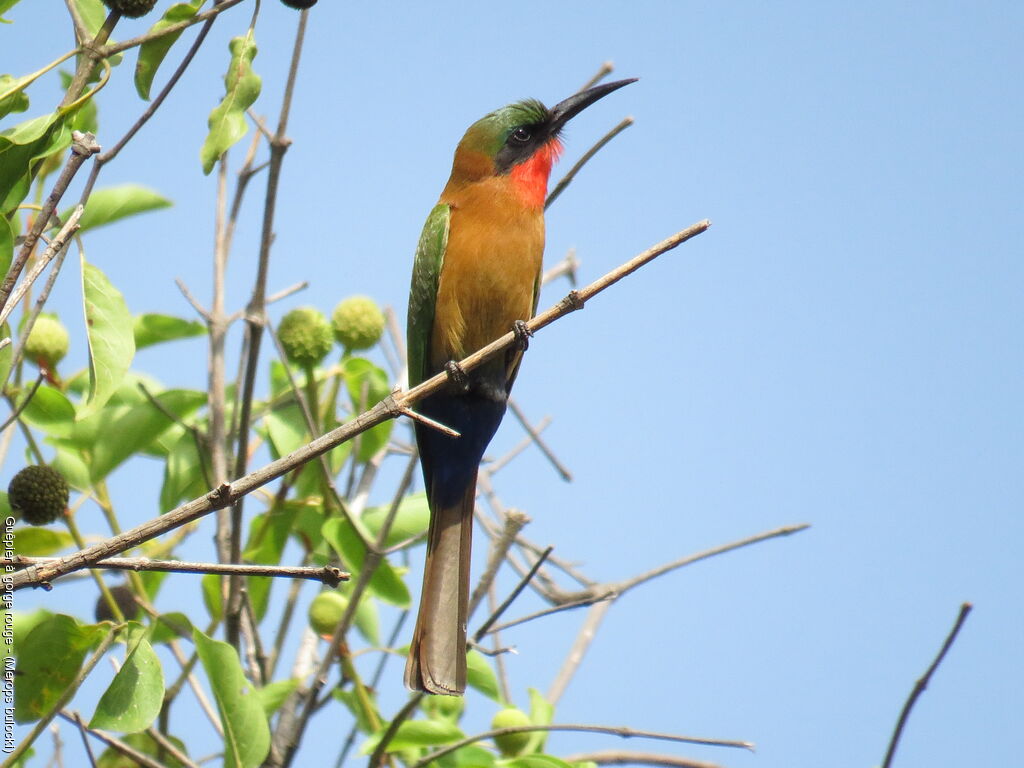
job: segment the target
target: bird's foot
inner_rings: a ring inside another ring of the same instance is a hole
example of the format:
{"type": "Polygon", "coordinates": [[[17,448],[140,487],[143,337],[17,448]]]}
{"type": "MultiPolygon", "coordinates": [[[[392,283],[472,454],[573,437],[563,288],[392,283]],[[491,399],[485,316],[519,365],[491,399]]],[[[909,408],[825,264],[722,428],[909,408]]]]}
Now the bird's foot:
{"type": "Polygon", "coordinates": [[[467,374],[463,368],[455,361],[448,361],[444,367],[445,372],[448,377],[449,383],[451,387],[460,392],[464,393],[469,390],[469,379],[467,374]]]}
{"type": "Polygon", "coordinates": [[[513,324],[512,331],[515,337],[515,343],[520,351],[526,351],[529,346],[529,338],[533,336],[526,322],[522,320],[516,320],[513,324]]]}

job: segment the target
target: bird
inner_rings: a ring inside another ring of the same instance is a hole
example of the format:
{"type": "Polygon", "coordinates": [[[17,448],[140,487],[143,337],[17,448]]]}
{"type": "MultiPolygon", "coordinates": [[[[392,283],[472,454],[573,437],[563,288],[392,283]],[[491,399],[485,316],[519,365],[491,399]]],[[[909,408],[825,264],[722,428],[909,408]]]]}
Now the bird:
{"type": "Polygon", "coordinates": [[[407,321],[408,380],[410,388],[445,370],[450,375],[447,388],[418,402],[417,413],[459,432],[455,438],[417,419],[414,426],[430,515],[421,599],[405,672],[406,687],[432,694],[462,696],[466,685],[466,634],[473,513],[479,464],[503,417],[529,336],[525,323],[535,314],[539,296],[545,235],[544,210],[550,171],[562,150],[560,135],[566,123],[589,105],[636,79],[627,79],[583,89],[549,109],[536,99],[521,100],[493,111],[471,125],[456,147],[450,177],[425,224],[415,253],[407,321]],[[466,374],[456,362],[512,330],[520,342],[466,374]]]}

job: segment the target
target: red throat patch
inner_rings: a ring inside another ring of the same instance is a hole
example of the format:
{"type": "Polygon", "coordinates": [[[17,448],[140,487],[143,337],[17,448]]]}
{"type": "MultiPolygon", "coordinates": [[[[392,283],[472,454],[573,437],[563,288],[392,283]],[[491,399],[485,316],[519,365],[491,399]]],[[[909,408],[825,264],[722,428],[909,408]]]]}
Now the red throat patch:
{"type": "Polygon", "coordinates": [[[514,187],[525,205],[534,208],[542,208],[546,199],[549,174],[553,165],[557,160],[562,151],[562,144],[557,138],[553,138],[526,161],[513,167],[510,174],[514,187]]]}

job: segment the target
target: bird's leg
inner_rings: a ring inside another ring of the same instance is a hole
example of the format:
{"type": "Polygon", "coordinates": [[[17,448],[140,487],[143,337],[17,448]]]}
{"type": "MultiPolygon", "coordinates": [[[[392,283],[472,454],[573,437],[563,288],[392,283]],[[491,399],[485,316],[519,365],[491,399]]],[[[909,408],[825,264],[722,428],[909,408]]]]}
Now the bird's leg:
{"type": "Polygon", "coordinates": [[[469,379],[467,374],[463,368],[456,362],[451,360],[445,363],[444,369],[451,387],[461,393],[469,392],[469,379]]]}
{"type": "Polygon", "coordinates": [[[529,346],[529,338],[533,336],[526,322],[522,320],[516,320],[513,324],[512,331],[515,337],[515,341],[516,345],[520,351],[526,351],[529,346]]]}

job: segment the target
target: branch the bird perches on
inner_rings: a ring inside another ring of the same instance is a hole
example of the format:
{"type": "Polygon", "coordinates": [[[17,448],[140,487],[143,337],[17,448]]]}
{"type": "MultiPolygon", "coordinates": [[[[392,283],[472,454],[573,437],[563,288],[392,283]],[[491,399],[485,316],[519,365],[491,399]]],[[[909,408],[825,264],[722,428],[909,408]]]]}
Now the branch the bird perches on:
{"type": "MultiPolygon", "coordinates": [[[[401,415],[416,402],[448,385],[448,374],[441,373],[405,392],[397,392],[345,424],[313,440],[299,449],[229,483],[225,483],[161,516],[53,562],[25,568],[10,575],[6,581],[13,590],[34,586],[50,587],[53,580],[111,557],[217,510],[226,508],[242,497],[380,423],[401,415]]],[[[585,302],[668,251],[704,232],[712,225],[706,218],[659,242],[581,289],[572,291],[560,301],[528,322],[525,327],[534,334],[567,314],[583,308],[585,302]]],[[[472,370],[517,342],[517,335],[511,331],[460,361],[459,366],[466,371],[472,370]]]]}

